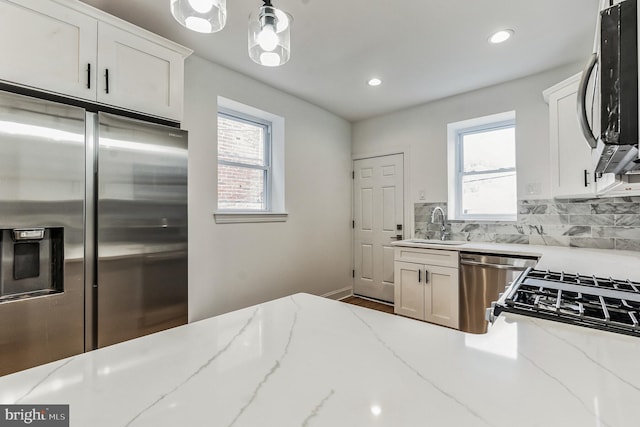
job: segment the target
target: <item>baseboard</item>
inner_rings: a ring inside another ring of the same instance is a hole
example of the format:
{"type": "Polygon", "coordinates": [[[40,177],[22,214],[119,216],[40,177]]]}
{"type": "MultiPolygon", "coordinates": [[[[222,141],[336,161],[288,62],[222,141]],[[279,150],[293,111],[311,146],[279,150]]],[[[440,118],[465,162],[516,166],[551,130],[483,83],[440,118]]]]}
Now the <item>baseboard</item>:
{"type": "Polygon", "coordinates": [[[338,300],[345,298],[352,295],[353,294],[351,286],[340,289],[321,295],[323,297],[331,299],[338,300]]]}
{"type": "Polygon", "coordinates": [[[354,294],[355,297],[369,301],[373,302],[390,306],[394,307],[394,303],[377,299],[375,298],[367,297],[362,295],[354,294]]]}

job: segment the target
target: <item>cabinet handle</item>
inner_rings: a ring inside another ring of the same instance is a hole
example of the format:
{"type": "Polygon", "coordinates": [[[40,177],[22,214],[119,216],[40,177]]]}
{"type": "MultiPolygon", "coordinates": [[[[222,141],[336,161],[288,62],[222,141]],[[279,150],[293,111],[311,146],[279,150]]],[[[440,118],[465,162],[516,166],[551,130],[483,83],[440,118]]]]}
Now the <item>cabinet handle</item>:
{"type": "Polygon", "coordinates": [[[87,89],[91,89],[91,65],[92,64],[88,63],[87,68],[87,89]]]}
{"type": "Polygon", "coordinates": [[[428,282],[428,272],[425,268],[425,278],[424,283],[427,284],[428,282]]]}
{"type": "Polygon", "coordinates": [[[105,87],[105,91],[108,95],[109,93],[109,69],[105,69],[105,83],[106,83],[105,87]]]}
{"type": "Polygon", "coordinates": [[[420,284],[421,280],[421,271],[419,268],[418,273],[418,281],[420,284]]]}
{"type": "Polygon", "coordinates": [[[584,172],[584,186],[587,187],[588,187],[589,183],[588,180],[588,176],[589,174],[587,169],[585,169],[584,172]]]}

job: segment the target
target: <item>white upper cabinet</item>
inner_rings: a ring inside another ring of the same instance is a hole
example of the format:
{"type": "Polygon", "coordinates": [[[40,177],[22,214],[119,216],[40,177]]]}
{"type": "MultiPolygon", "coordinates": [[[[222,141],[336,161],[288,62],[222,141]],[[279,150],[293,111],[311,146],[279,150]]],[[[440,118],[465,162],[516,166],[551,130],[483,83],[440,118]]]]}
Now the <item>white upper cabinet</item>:
{"type": "Polygon", "coordinates": [[[167,49],[147,39],[120,29],[106,23],[100,22],[98,28],[98,82],[97,102],[122,107],[136,111],[141,111],[158,116],[178,119],[182,114],[183,82],[183,58],[181,54],[167,49]]]}
{"type": "Polygon", "coordinates": [[[580,73],[548,89],[543,93],[549,104],[550,130],[550,156],[552,195],[556,197],[588,197],[596,194],[596,186],[594,180],[594,170],[591,150],[582,134],[577,117],[577,94],[580,78],[580,73]]]}
{"type": "Polygon", "coordinates": [[[25,86],[176,121],[182,121],[184,60],[192,51],[170,41],[109,15],[78,1],[26,0],[0,0],[0,79],[10,83],[25,86]]]}
{"type": "Polygon", "coordinates": [[[97,34],[97,23],[96,19],[71,9],[61,7],[58,4],[42,0],[22,0],[18,3],[4,0],[0,0],[0,79],[16,84],[37,88],[84,99],[95,100],[95,86],[91,84],[95,77],[97,34]]]}

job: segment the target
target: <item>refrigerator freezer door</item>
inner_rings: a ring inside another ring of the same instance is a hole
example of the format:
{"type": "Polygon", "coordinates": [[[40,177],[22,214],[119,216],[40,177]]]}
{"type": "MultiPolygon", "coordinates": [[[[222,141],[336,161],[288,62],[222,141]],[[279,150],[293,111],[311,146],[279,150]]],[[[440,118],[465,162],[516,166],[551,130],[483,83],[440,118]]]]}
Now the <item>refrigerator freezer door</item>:
{"type": "Polygon", "coordinates": [[[98,119],[97,229],[97,346],[101,347],[187,323],[187,132],[178,129],[151,124],[100,112],[98,119]]]}
{"type": "MultiPolygon", "coordinates": [[[[32,231],[55,228],[61,237],[63,256],[62,283],[51,284],[45,262],[35,269],[33,264],[28,272],[16,274],[15,266],[6,253],[12,254],[16,235],[4,238],[1,242],[3,258],[0,269],[6,273],[3,277],[14,277],[13,287],[24,287],[25,293],[16,299],[0,300],[0,375],[6,374],[80,353],[84,351],[84,241],[83,208],[84,204],[85,110],[78,108],[0,91],[0,229],[24,229],[22,236],[42,246],[42,242],[50,238],[49,231],[43,233],[44,240],[38,240],[32,231]],[[54,293],[30,293],[34,289],[25,285],[38,281],[46,288],[48,283],[57,289],[54,293]]],[[[41,251],[39,258],[51,256],[53,249],[47,249],[46,253],[41,251]]]]}

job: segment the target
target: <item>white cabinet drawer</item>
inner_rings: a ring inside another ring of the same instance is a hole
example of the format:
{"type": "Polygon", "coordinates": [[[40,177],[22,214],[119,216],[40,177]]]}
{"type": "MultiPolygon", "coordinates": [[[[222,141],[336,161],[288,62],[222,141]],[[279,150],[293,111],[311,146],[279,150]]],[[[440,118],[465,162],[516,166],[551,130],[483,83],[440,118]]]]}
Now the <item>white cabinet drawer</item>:
{"type": "Polygon", "coordinates": [[[395,261],[419,263],[433,265],[458,268],[458,252],[456,251],[431,249],[422,249],[406,247],[395,247],[395,261]]]}

